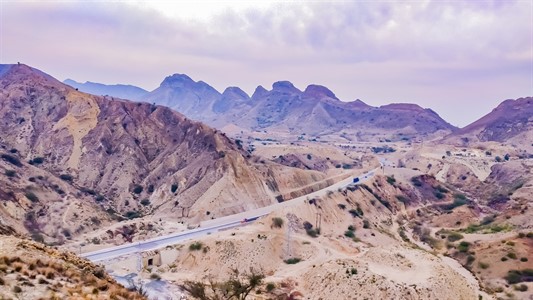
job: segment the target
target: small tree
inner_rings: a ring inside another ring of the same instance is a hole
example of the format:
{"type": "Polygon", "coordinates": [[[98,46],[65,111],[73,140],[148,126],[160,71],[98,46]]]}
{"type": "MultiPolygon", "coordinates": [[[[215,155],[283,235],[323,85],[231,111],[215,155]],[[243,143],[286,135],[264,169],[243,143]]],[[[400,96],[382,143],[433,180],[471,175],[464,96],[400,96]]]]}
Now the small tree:
{"type": "Polygon", "coordinates": [[[229,279],[223,282],[215,282],[211,280],[207,283],[196,281],[187,281],[179,286],[191,296],[196,299],[205,300],[214,300],[225,299],[230,300],[234,299],[241,300],[245,300],[254,291],[259,290],[263,283],[264,275],[261,273],[255,271],[251,268],[249,273],[240,273],[237,269],[233,269],[229,279]]]}

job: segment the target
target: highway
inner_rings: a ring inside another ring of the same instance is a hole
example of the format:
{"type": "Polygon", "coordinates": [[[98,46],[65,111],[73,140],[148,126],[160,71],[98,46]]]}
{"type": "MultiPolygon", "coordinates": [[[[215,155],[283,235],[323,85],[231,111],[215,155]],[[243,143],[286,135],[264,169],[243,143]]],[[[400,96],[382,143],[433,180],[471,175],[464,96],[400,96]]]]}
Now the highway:
{"type": "Polygon", "coordinates": [[[102,261],[134,253],[164,248],[164,247],[207,235],[222,230],[250,224],[256,219],[264,216],[278,209],[285,207],[289,207],[304,203],[308,199],[325,196],[329,191],[335,191],[340,188],[344,188],[351,185],[358,185],[365,182],[374,176],[376,172],[382,168],[384,162],[380,162],[381,166],[359,176],[359,182],[353,183],[353,176],[349,177],[321,190],[299,197],[283,202],[215,219],[203,221],[198,228],[162,236],[147,240],[131,243],[90,252],[83,253],[80,255],[94,262],[102,261]],[[244,222],[245,218],[250,221],[244,222]]]}

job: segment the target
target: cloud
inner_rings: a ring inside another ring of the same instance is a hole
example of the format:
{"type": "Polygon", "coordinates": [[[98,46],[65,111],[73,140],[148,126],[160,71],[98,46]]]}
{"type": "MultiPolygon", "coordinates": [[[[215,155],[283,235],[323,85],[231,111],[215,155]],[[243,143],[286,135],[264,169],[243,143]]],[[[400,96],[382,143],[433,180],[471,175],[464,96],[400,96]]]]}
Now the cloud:
{"type": "Polygon", "coordinates": [[[154,89],[167,74],[186,73],[197,80],[204,80],[221,90],[230,85],[238,85],[251,92],[258,83],[268,87],[273,81],[288,79],[304,88],[308,83],[325,84],[344,100],[359,98],[376,105],[389,101],[412,101],[433,108],[454,123],[463,125],[486,112],[504,98],[532,95],[532,3],[528,1],[493,1],[317,2],[291,1],[275,2],[269,5],[237,7],[227,4],[204,12],[201,7],[212,2],[201,2],[195,6],[168,6],[175,2],[160,2],[161,6],[151,6],[150,2],[1,2],[1,62],[23,61],[62,79],[68,78],[108,83],[129,83],[154,89]],[[461,116],[453,112],[453,105],[464,104],[466,100],[477,104],[461,116]]]}

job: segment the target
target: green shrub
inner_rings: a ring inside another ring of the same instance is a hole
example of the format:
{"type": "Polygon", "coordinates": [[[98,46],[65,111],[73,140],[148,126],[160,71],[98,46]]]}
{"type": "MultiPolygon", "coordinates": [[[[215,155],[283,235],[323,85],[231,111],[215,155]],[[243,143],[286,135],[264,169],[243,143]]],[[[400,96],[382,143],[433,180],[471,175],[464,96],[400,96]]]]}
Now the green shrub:
{"type": "Polygon", "coordinates": [[[471,244],[469,242],[463,241],[461,242],[459,243],[461,244],[459,244],[457,249],[461,252],[466,252],[468,251],[471,244]]]}
{"type": "Polygon", "coordinates": [[[284,223],[283,219],[279,217],[275,217],[273,218],[272,219],[272,227],[277,228],[282,228],[282,227],[284,223]]]}
{"type": "Polygon", "coordinates": [[[411,201],[408,198],[402,195],[396,195],[397,200],[405,204],[407,204],[411,201]]]}
{"type": "Polygon", "coordinates": [[[73,177],[71,175],[67,174],[62,174],[58,177],[61,179],[65,181],[67,181],[71,182],[73,179],[73,177]]]}
{"type": "Polygon", "coordinates": [[[15,157],[8,154],[2,154],[0,157],[5,161],[14,165],[18,167],[22,167],[22,164],[19,159],[15,157]]]}
{"type": "Polygon", "coordinates": [[[195,242],[189,245],[189,249],[190,251],[194,251],[201,250],[203,246],[204,245],[200,242],[195,242]]]}
{"type": "Polygon", "coordinates": [[[156,273],[152,273],[150,276],[151,279],[153,280],[157,280],[157,281],[161,280],[161,276],[160,275],[156,273]]]}
{"type": "Polygon", "coordinates": [[[472,255],[468,255],[467,258],[466,264],[469,265],[470,265],[475,261],[475,257],[472,255]]]}
{"type": "Polygon", "coordinates": [[[15,177],[16,175],[16,171],[12,170],[5,170],[5,172],[4,172],[7,177],[15,177]]]}
{"type": "Polygon", "coordinates": [[[133,188],[133,193],[137,194],[141,194],[143,190],[143,187],[140,185],[135,185],[133,188]]]}
{"type": "Polygon", "coordinates": [[[44,162],[44,158],[42,157],[37,157],[30,161],[31,164],[42,164],[44,162]]]}
{"type": "Polygon", "coordinates": [[[355,236],[354,232],[350,230],[346,230],[348,231],[345,231],[344,235],[347,237],[352,238],[356,237],[355,236]]]}
{"type": "Polygon", "coordinates": [[[26,198],[32,202],[39,202],[39,198],[32,192],[26,192],[25,194],[26,198]]]}
{"type": "Polygon", "coordinates": [[[350,274],[351,272],[352,275],[356,275],[357,273],[357,269],[355,268],[351,268],[350,274]]]}
{"type": "Polygon", "coordinates": [[[394,185],[396,183],[396,179],[392,176],[387,176],[387,180],[386,178],[387,182],[391,185],[394,185]]]}
{"type": "Polygon", "coordinates": [[[370,228],[370,223],[369,221],[365,219],[364,221],[363,219],[363,228],[368,229],[370,228]]]}
{"type": "Polygon", "coordinates": [[[139,202],[144,206],[146,206],[150,205],[150,200],[148,199],[144,199],[139,202]]]}
{"type": "Polygon", "coordinates": [[[478,263],[480,264],[478,264],[481,269],[486,269],[490,266],[489,265],[488,263],[480,262],[478,263]]]}
{"type": "Polygon", "coordinates": [[[522,262],[527,262],[528,260],[528,258],[526,257],[521,257],[520,260],[522,262]]]}
{"type": "Polygon", "coordinates": [[[150,195],[151,194],[154,192],[154,185],[152,184],[150,184],[147,189],[147,191],[150,195]]]}
{"type": "Polygon", "coordinates": [[[319,237],[317,236],[321,233],[320,232],[319,230],[311,229],[307,229],[306,232],[308,235],[314,238],[319,237]]]}
{"type": "Polygon", "coordinates": [[[459,233],[455,232],[450,233],[447,237],[447,240],[451,242],[454,242],[460,240],[464,238],[464,236],[459,233]]]}
{"type": "Polygon", "coordinates": [[[508,258],[504,256],[504,257],[501,258],[501,261],[504,262],[508,260],[508,258]]]}
{"type": "Polygon", "coordinates": [[[272,292],[276,287],[277,286],[273,283],[267,283],[266,286],[266,291],[268,292],[272,292]]]}
{"type": "Polygon", "coordinates": [[[140,212],[138,211],[128,211],[126,214],[126,218],[130,219],[139,218],[142,216],[140,212]]]}
{"type": "Polygon", "coordinates": [[[517,259],[517,255],[515,253],[511,252],[509,252],[508,254],[507,252],[507,257],[511,258],[512,259],[517,259]]]}
{"type": "Polygon", "coordinates": [[[411,178],[411,182],[412,182],[414,186],[419,187],[420,187],[424,184],[420,181],[420,178],[416,176],[411,178]]]}
{"type": "Polygon", "coordinates": [[[303,260],[299,258],[290,258],[286,260],[283,261],[287,264],[296,264],[300,262],[301,261],[303,260]]]}
{"type": "Polygon", "coordinates": [[[171,189],[170,189],[172,193],[175,193],[177,191],[178,187],[178,185],[174,183],[174,184],[171,185],[171,189]]]}
{"type": "Polygon", "coordinates": [[[434,194],[436,198],[440,200],[444,198],[445,196],[444,194],[438,191],[437,190],[434,194]]]}
{"type": "Polygon", "coordinates": [[[448,193],[449,191],[449,190],[439,185],[439,186],[436,187],[437,191],[441,193],[448,193]]]}
{"type": "Polygon", "coordinates": [[[348,228],[349,231],[355,231],[355,227],[353,225],[349,225],[348,228]]]}

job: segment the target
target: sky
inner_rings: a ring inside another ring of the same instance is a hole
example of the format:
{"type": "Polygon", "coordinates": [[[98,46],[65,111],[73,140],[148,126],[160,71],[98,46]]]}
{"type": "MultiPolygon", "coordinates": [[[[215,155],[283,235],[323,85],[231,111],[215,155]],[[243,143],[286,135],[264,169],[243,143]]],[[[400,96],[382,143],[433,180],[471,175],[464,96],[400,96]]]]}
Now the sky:
{"type": "Polygon", "coordinates": [[[533,0],[469,1],[424,0],[408,1],[221,1],[20,1],[0,0],[0,63],[24,63],[41,70],[61,80],[69,78],[82,82],[89,81],[110,84],[131,84],[150,90],[156,89],[166,76],[176,73],[184,73],[194,79],[206,82],[221,92],[228,86],[238,86],[251,95],[259,84],[269,89],[274,81],[288,80],[302,91],[309,83],[327,86],[343,101],[361,100],[373,106],[402,102],[415,103],[435,111],[451,124],[463,127],[489,112],[503,100],[533,95],[533,0]]]}

